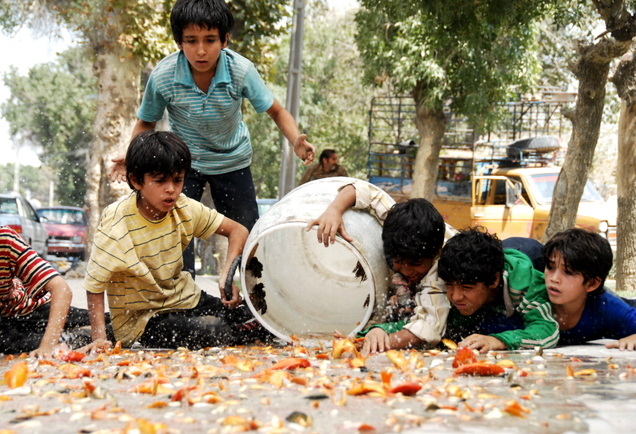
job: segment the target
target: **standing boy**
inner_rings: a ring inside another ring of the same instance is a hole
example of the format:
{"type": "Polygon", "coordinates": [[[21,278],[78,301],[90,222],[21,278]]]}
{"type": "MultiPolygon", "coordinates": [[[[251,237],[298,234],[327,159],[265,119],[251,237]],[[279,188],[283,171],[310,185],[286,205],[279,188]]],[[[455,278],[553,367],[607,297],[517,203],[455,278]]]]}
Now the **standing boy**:
{"type": "Polygon", "coordinates": [[[395,273],[393,279],[397,293],[390,299],[393,312],[390,318],[383,318],[384,322],[372,325],[359,334],[366,336],[361,350],[365,354],[418,346],[425,344],[434,345],[440,341],[444,332],[449,306],[444,289],[444,282],[437,278],[437,259],[445,238],[452,236],[452,228],[445,225],[442,217],[432,204],[424,199],[412,199],[404,203],[396,204],[385,192],[371,184],[361,181],[355,181],[341,189],[338,195],[321,216],[308,224],[307,230],[317,225],[318,241],[327,246],[334,243],[337,232],[348,241],[353,241],[347,233],[342,220],[342,214],[350,208],[370,211],[383,226],[382,235],[383,248],[389,264],[395,273]]]}
{"type": "Polygon", "coordinates": [[[460,230],[443,247],[439,261],[439,277],[446,282],[446,292],[452,306],[448,318],[446,337],[459,341],[459,345],[485,352],[492,350],[513,350],[538,346],[550,348],[557,344],[559,337],[558,326],[552,315],[543,274],[534,268],[531,260],[525,254],[513,249],[503,249],[501,241],[481,227],[460,230]]]}
{"type": "Polygon", "coordinates": [[[58,344],[63,330],[89,325],[88,311],[71,306],[72,292],[65,280],[43,259],[10,227],[0,227],[0,352],[6,354],[22,353],[31,351],[31,356],[44,357],[51,356],[54,347],[58,344]]]}
{"type": "MultiPolygon", "coordinates": [[[[216,210],[251,230],[259,216],[251,170],[252,150],[249,132],[242,120],[241,104],[247,98],[258,113],[266,112],[293,146],[297,156],[309,165],[315,157],[315,147],[306,141],[306,135],[299,133],[295,120],[280,104],[266,87],[252,62],[227,47],[234,21],[231,11],[224,0],[176,0],[171,13],[171,25],[174,38],[179,50],[160,61],[150,76],[137,114],[139,119],[133,131],[133,137],[143,131],[153,130],[167,109],[171,128],[190,148],[193,168],[185,181],[183,191],[187,196],[196,200],[201,199],[205,185],[209,183],[216,210]]],[[[122,180],[125,174],[123,157],[112,160],[116,163],[111,170],[111,180],[122,180]]],[[[185,268],[194,275],[194,251],[192,245],[184,254],[185,268]]]]}
{"type": "Polygon", "coordinates": [[[545,262],[545,282],[549,296],[560,331],[560,345],[580,345],[592,340],[606,338],[618,340],[605,345],[609,348],[617,348],[631,350],[636,350],[636,309],[628,305],[621,299],[604,288],[604,282],[613,264],[613,255],[609,242],[600,235],[578,228],[573,228],[557,234],[546,243],[543,249],[543,255],[545,262]]]}
{"type": "Polygon", "coordinates": [[[175,348],[181,346],[192,348],[235,344],[249,338],[243,334],[244,324],[253,318],[243,304],[237,307],[240,302],[238,288],[233,284],[231,300],[221,300],[204,292],[197,286],[189,273],[183,270],[182,253],[193,237],[207,239],[215,233],[228,237],[227,261],[220,277],[220,290],[224,295],[224,284],[232,261],[242,252],[248,233],[244,226],[181,194],[184,181],[191,163],[188,147],[175,133],[148,131],[139,134],[131,142],[126,157],[127,180],[135,192],[105,209],[95,235],[93,248],[88,262],[84,287],[87,291],[93,338],[93,348],[109,346],[104,330],[104,291],[107,295],[115,338],[127,347],[137,341],[145,347],[175,348]]]}

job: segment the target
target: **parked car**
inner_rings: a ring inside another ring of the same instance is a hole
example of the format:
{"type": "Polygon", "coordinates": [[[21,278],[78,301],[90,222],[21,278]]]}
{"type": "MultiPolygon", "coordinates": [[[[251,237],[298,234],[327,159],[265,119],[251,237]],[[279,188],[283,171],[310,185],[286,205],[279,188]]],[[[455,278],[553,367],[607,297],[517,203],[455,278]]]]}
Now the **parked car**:
{"type": "Polygon", "coordinates": [[[25,198],[18,194],[12,193],[0,194],[0,226],[6,226],[10,227],[18,233],[41,257],[46,258],[47,254],[47,250],[48,233],[38,216],[31,205],[25,198]]]}
{"type": "Polygon", "coordinates": [[[83,208],[58,206],[56,207],[43,207],[36,210],[37,214],[43,219],[45,228],[48,232],[48,249],[49,255],[60,257],[83,260],[85,259],[85,254],[86,236],[88,228],[87,216],[83,208]]]}

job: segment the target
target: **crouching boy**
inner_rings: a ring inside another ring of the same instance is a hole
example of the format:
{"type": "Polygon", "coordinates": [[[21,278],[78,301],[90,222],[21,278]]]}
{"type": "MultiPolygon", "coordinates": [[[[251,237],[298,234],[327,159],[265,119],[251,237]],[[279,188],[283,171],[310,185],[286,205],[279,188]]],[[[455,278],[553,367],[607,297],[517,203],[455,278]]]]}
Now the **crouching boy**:
{"type": "Polygon", "coordinates": [[[148,131],[139,134],[132,140],[125,159],[127,180],[134,193],[105,208],[97,229],[84,283],[87,293],[92,329],[92,350],[110,346],[104,331],[104,291],[107,295],[115,338],[127,347],[138,341],[144,347],[175,348],[181,346],[192,348],[220,345],[231,345],[245,341],[256,334],[244,333],[255,320],[240,299],[237,286],[233,285],[231,300],[220,299],[204,292],[196,285],[190,273],[184,271],[182,253],[193,237],[206,239],[217,233],[228,238],[227,261],[219,279],[221,294],[232,261],[241,253],[248,235],[247,229],[234,221],[181,194],[185,177],[190,168],[191,156],[186,144],[174,133],[161,131],[148,131]]]}
{"type": "Polygon", "coordinates": [[[54,348],[59,342],[63,331],[89,325],[88,311],[71,306],[72,292],[65,280],[43,259],[10,227],[0,227],[0,352],[7,354],[30,352],[32,356],[43,357],[51,356],[54,348]]]}
{"type": "Polygon", "coordinates": [[[604,288],[604,282],[613,264],[613,255],[609,242],[600,235],[576,227],[557,234],[548,241],[543,248],[543,255],[545,262],[545,282],[549,298],[552,303],[555,317],[559,325],[560,335],[559,345],[580,345],[592,340],[605,338],[618,340],[605,345],[609,348],[617,348],[631,350],[636,349],[636,310],[618,297],[604,288]]]}
{"type": "Polygon", "coordinates": [[[459,345],[484,352],[491,350],[513,350],[538,346],[550,348],[557,344],[559,337],[558,327],[552,313],[543,274],[534,268],[532,262],[525,254],[513,249],[503,249],[501,241],[494,235],[487,233],[484,228],[478,227],[460,231],[445,244],[439,260],[439,277],[446,282],[446,290],[451,306],[448,318],[446,337],[459,342],[459,345]]]}

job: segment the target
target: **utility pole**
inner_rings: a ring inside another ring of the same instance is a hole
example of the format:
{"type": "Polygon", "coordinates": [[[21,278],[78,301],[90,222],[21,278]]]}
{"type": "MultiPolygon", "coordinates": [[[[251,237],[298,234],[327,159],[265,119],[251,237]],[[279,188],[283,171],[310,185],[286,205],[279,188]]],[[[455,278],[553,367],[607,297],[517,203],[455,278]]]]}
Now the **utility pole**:
{"type": "MultiPolygon", "coordinates": [[[[302,49],[305,0],[294,0],[294,14],[291,38],[286,103],[286,108],[298,123],[300,108],[301,77],[302,63],[302,49]]],[[[282,147],[281,170],[279,178],[279,199],[285,195],[295,187],[296,157],[292,145],[283,135],[282,142],[282,147]]]]}

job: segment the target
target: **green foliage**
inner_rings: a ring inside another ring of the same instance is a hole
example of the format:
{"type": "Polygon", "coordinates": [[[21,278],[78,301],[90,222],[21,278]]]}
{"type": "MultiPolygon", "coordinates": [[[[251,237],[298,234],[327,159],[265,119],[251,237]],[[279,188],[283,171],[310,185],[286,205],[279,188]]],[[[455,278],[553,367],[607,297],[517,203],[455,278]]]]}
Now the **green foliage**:
{"type": "MultiPolygon", "coordinates": [[[[19,166],[19,193],[25,197],[39,200],[43,204],[48,202],[50,173],[40,167],[28,166],[19,166]]],[[[14,174],[15,166],[12,162],[4,165],[0,166],[0,193],[7,193],[13,191],[14,181],[14,174]]]]}
{"type": "MultiPolygon", "coordinates": [[[[320,2],[311,2],[308,6],[304,36],[301,105],[299,128],[308,135],[308,140],[317,147],[318,154],[325,148],[335,149],[340,157],[340,162],[347,170],[350,176],[366,179],[368,109],[373,89],[362,82],[362,62],[355,45],[353,15],[340,16],[326,10],[320,2]]],[[[281,136],[271,119],[265,115],[255,115],[250,107],[245,112],[245,120],[251,133],[254,150],[252,169],[259,197],[277,197],[278,179],[280,168],[280,151],[281,136]]],[[[281,42],[282,49],[273,65],[273,83],[267,84],[283,104],[287,80],[287,66],[289,58],[289,36],[281,42]]],[[[306,169],[297,159],[297,180],[306,169]]]]}
{"type": "Polygon", "coordinates": [[[86,189],[85,175],[88,151],[92,137],[92,128],[95,115],[95,99],[97,91],[97,82],[92,73],[92,58],[85,49],[75,48],[62,53],[56,62],[37,65],[29,70],[27,76],[20,76],[14,68],[4,76],[4,82],[11,92],[11,96],[1,107],[2,113],[10,126],[10,134],[28,142],[42,147],[41,160],[50,167],[54,167],[59,175],[56,184],[56,195],[62,205],[83,206],[86,189]]]}
{"type": "Polygon", "coordinates": [[[276,58],[280,38],[288,33],[291,27],[291,5],[294,0],[227,0],[235,19],[235,27],[232,32],[231,46],[230,47],[256,63],[257,69],[266,77],[270,77],[270,69],[276,58]]]}
{"type": "Polygon", "coordinates": [[[523,1],[491,0],[487,1],[445,0],[417,1],[361,0],[363,7],[356,17],[358,32],[356,39],[365,63],[365,80],[370,83],[380,84],[390,80],[398,91],[410,93],[427,108],[440,109],[445,101],[449,100],[454,111],[467,115],[478,125],[487,125],[496,120],[495,105],[510,99],[515,93],[529,89],[535,82],[539,69],[535,48],[538,19],[548,12],[551,5],[550,0],[527,0],[523,1]]]}

